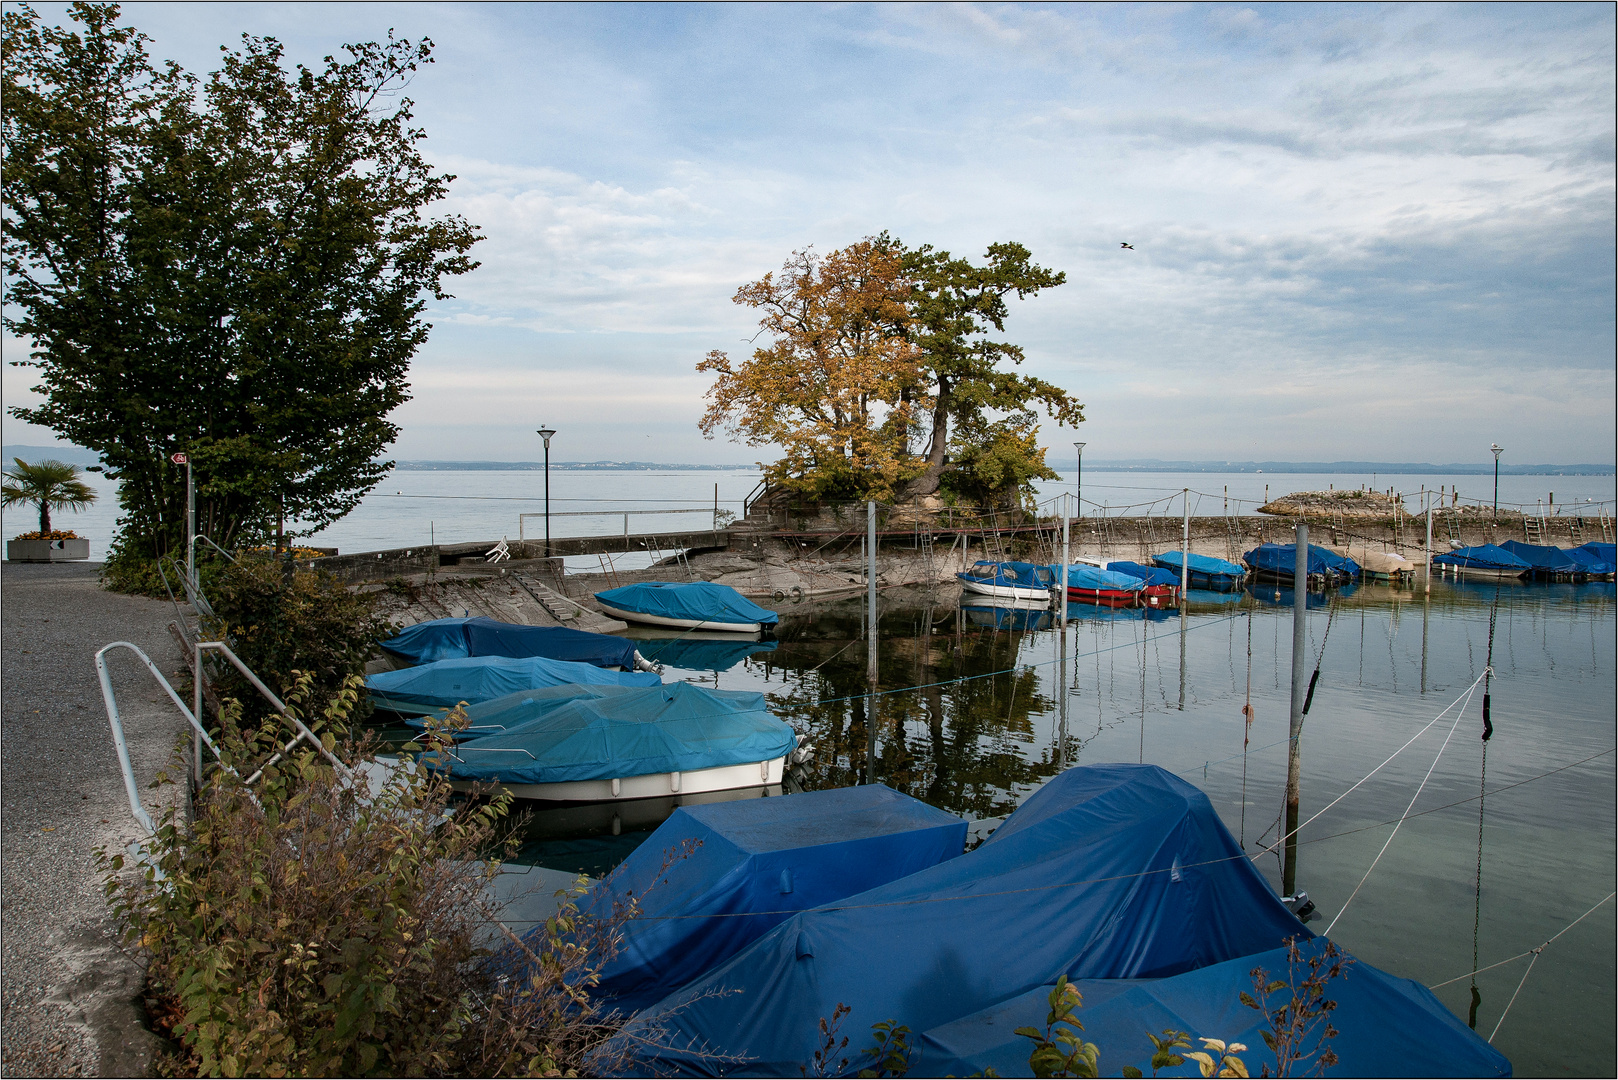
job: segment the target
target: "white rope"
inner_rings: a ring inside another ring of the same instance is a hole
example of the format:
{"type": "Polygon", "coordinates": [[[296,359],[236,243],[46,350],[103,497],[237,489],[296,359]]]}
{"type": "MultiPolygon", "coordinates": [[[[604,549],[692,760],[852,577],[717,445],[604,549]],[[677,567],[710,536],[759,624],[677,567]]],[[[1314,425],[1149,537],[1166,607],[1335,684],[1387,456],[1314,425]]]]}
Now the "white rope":
{"type": "Polygon", "coordinates": [[[1608,895],[1557,933],[1538,946],[1500,961],[1428,987],[1434,990],[1515,961],[1539,951],[1552,943],[1601,907],[1618,896],[1618,891],[1608,895]]]}
{"type": "Polygon", "coordinates": [[[1516,999],[1543,950],[1543,946],[1530,951],[1534,954],[1529,965],[1495,1027],[1487,1041],[1491,1044],[1503,1024],[1505,1018],[1516,999]]]}
{"type": "MultiPolygon", "coordinates": [[[[1348,899],[1324,931],[1323,936],[1329,936],[1332,929],[1346,911],[1349,905],[1356,896],[1395,837],[1410,813],[1441,758],[1465,714],[1464,707],[1458,714],[1444,742],[1407,808],[1404,815],[1400,818],[1384,845],[1348,899]]],[[[1469,690],[1467,696],[1468,701],[1473,691],[1469,690]]],[[[1490,674],[1492,669],[1485,669],[1485,674],[1490,674]]]]}
{"type": "Polygon", "coordinates": [[[1478,684],[1485,676],[1481,673],[1474,682],[1453,702],[1443,710],[1384,761],[1294,830],[1280,837],[1271,845],[1249,857],[1255,860],[1264,855],[1272,852],[1288,838],[1295,835],[1325,813],[1374,776],[1458,705],[1462,705],[1462,715],[1464,715],[1464,705],[1468,703],[1478,684]]]}

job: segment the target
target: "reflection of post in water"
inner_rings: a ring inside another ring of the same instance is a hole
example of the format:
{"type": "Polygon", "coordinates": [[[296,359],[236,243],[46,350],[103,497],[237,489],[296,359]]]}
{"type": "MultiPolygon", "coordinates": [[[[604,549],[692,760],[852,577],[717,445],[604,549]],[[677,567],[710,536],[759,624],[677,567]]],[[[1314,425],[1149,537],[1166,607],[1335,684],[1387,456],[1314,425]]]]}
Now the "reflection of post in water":
{"type": "Polygon", "coordinates": [[[1178,711],[1184,711],[1186,698],[1186,686],[1187,664],[1186,648],[1187,636],[1187,605],[1182,602],[1180,610],[1179,659],[1179,688],[1178,711]]]}
{"type": "Polygon", "coordinates": [[[1476,982],[1481,906],[1481,876],[1483,857],[1483,834],[1486,788],[1487,746],[1493,730],[1490,714],[1490,683],[1492,679],[1492,648],[1494,639],[1500,588],[1498,582],[1490,613],[1488,648],[1484,678],[1482,749],[1480,772],[1480,787],[1474,917],[1473,964],[1470,992],[1471,996],[1468,1023],[1475,1031],[1477,1012],[1482,1000],[1476,982]]]}
{"type": "Polygon", "coordinates": [[[1062,499],[1062,534],[1061,571],[1057,583],[1057,602],[1060,615],[1060,625],[1057,644],[1058,661],[1057,682],[1058,704],[1058,728],[1056,736],[1055,766],[1060,770],[1066,767],[1065,753],[1068,729],[1067,649],[1068,607],[1067,587],[1070,561],[1070,513],[1065,492],[1062,499]]]}
{"type": "Polygon", "coordinates": [[[1425,694],[1427,690],[1428,648],[1428,639],[1430,607],[1430,590],[1423,595],[1423,623],[1421,655],[1420,693],[1425,694]]]}
{"type": "Polygon", "coordinates": [[[1308,528],[1306,524],[1297,524],[1295,540],[1296,550],[1294,577],[1293,637],[1288,769],[1285,812],[1285,850],[1283,868],[1282,894],[1291,897],[1295,892],[1297,833],[1299,815],[1301,758],[1300,741],[1305,693],[1307,589],[1308,554],[1308,528]]]}
{"type": "Polygon", "coordinates": [[[867,736],[867,771],[863,782],[876,782],[877,744],[878,624],[877,599],[877,568],[876,503],[868,500],[867,545],[868,556],[867,577],[867,676],[869,699],[866,710],[867,736]]]}

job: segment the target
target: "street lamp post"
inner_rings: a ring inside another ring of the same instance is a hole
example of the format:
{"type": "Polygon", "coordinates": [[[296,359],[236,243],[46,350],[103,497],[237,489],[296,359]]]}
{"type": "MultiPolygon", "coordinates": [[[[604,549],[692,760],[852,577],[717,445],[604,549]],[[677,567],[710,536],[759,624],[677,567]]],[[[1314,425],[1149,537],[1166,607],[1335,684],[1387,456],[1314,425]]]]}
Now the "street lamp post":
{"type": "Polygon", "coordinates": [[[1076,449],[1077,468],[1076,489],[1076,517],[1082,519],[1082,451],[1086,444],[1085,442],[1077,441],[1073,444],[1076,449]]]}
{"type": "Polygon", "coordinates": [[[1497,521],[1498,515],[1498,494],[1499,460],[1504,448],[1496,444],[1492,444],[1490,448],[1494,456],[1495,461],[1494,474],[1494,499],[1493,516],[1497,521]]]}
{"type": "Polygon", "coordinates": [[[545,502],[545,519],[546,559],[552,557],[549,494],[549,450],[551,438],[557,433],[552,429],[538,429],[537,433],[544,439],[545,502]]]}

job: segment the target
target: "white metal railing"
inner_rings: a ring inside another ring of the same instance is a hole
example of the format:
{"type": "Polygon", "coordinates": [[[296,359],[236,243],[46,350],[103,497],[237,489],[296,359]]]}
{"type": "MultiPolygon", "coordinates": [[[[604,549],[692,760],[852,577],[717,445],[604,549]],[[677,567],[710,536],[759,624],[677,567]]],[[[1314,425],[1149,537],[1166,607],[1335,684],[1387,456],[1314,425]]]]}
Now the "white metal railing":
{"type": "MultiPolygon", "coordinates": [[[[691,508],[618,511],[575,511],[555,512],[549,515],[553,518],[570,517],[623,517],[623,537],[630,538],[629,521],[630,516],[701,513],[713,515],[714,529],[718,528],[718,511],[711,507],[691,508]]],[[[548,516],[542,512],[519,513],[519,542],[526,542],[525,526],[528,519],[542,519],[548,516]]],[[[570,537],[565,539],[587,539],[591,537],[570,537]]]]}

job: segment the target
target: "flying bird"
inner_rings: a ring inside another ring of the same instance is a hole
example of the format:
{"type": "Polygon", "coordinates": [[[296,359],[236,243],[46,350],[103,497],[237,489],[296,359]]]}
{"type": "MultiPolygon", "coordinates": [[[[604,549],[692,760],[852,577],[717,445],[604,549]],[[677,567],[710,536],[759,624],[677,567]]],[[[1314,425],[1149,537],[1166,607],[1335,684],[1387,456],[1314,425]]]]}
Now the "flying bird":
{"type": "Polygon", "coordinates": [[[1121,242],[1121,248],[1124,249],[1135,250],[1132,244],[1125,242],[1121,242]]]}

